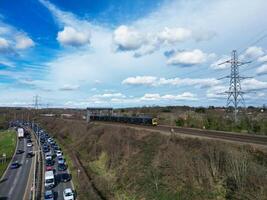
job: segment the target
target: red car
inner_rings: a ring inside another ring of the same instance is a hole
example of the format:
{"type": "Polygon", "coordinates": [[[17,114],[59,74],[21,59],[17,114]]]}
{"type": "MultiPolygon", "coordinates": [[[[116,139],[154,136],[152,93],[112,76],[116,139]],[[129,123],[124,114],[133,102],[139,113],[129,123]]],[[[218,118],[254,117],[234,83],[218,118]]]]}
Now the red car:
{"type": "Polygon", "coordinates": [[[53,169],[53,167],[51,166],[46,166],[46,171],[52,171],[53,169]]]}

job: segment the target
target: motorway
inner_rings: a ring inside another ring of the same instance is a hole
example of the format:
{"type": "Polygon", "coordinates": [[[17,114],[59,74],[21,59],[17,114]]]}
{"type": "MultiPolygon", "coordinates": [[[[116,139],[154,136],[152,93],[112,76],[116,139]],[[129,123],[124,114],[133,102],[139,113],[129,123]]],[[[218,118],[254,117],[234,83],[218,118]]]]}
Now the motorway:
{"type": "MultiPolygon", "coordinates": [[[[54,195],[56,200],[64,200],[63,197],[63,193],[64,189],[68,188],[72,188],[70,189],[74,190],[72,180],[67,182],[60,182],[59,178],[59,174],[66,173],[70,174],[69,170],[67,169],[64,171],[58,171],[58,166],[57,157],[53,159],[55,161],[53,166],[56,182],[56,186],[53,188],[51,189],[54,191],[54,195]]],[[[46,165],[45,167],[45,159],[43,162],[43,177],[44,177],[46,165]]],[[[44,152],[42,157],[45,158],[45,155],[44,152]]],[[[63,154],[64,157],[64,152],[62,152],[63,154]]],[[[51,145],[50,148],[51,149],[52,149],[51,145]]],[[[42,198],[43,200],[43,196],[42,194],[42,198]]],[[[44,186],[44,183],[43,184],[44,186]]]]}
{"type": "MultiPolygon", "coordinates": [[[[58,194],[56,199],[59,200],[64,200],[63,197],[63,193],[64,189],[69,188],[73,189],[72,186],[71,181],[67,182],[59,182],[53,190],[58,194]]],[[[58,174],[64,173],[68,172],[66,173],[70,173],[66,170],[61,172],[57,170],[57,162],[56,160],[54,167],[56,170],[55,175],[56,173],[56,177],[58,177],[58,174]]]]}
{"type": "Polygon", "coordinates": [[[18,146],[17,150],[22,150],[25,152],[21,154],[16,154],[11,162],[17,161],[20,163],[20,167],[15,169],[11,169],[10,166],[7,170],[6,173],[0,183],[0,199],[2,200],[6,199],[15,200],[20,200],[24,199],[25,194],[28,181],[33,158],[26,158],[26,154],[33,149],[31,148],[33,147],[27,147],[26,142],[26,138],[25,138],[18,140],[18,146]]]}

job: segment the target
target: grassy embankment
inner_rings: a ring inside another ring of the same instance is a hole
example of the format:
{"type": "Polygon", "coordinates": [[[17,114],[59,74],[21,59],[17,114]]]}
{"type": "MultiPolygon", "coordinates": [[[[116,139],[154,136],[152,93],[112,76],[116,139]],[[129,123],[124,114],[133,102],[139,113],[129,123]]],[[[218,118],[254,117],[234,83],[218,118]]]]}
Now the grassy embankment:
{"type": "Polygon", "coordinates": [[[1,158],[4,152],[6,154],[7,162],[3,163],[0,163],[0,176],[1,178],[12,157],[14,153],[16,145],[16,132],[14,131],[7,130],[5,131],[0,131],[0,154],[1,158]]]}
{"type": "MultiPolygon", "coordinates": [[[[93,180],[94,185],[105,199],[114,200],[137,200],[141,199],[146,200],[152,200],[206,199],[267,199],[267,153],[249,146],[240,145],[236,145],[228,143],[211,141],[194,138],[182,138],[178,136],[167,136],[154,132],[116,126],[104,125],[88,125],[84,122],[57,120],[52,121],[46,120],[42,122],[50,132],[54,133],[54,136],[62,141],[66,141],[67,147],[78,156],[81,161],[84,168],[93,180]]],[[[82,174],[77,182],[80,193],[88,191],[87,184],[82,174]]],[[[84,195],[82,199],[89,199],[89,195],[84,195]]]]}

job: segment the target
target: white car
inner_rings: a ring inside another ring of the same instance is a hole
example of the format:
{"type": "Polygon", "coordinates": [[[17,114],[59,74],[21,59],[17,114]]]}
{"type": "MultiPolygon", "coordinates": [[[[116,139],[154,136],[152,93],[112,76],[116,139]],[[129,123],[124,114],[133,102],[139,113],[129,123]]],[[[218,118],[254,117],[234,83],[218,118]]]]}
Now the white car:
{"type": "Polygon", "coordinates": [[[27,147],[32,147],[33,146],[32,143],[27,143],[27,147]]]}
{"type": "Polygon", "coordinates": [[[56,153],[57,157],[58,157],[62,156],[62,152],[58,150],[56,153]]]}
{"type": "Polygon", "coordinates": [[[66,188],[65,190],[64,188],[63,195],[64,200],[74,200],[74,194],[71,188],[66,188]]]}

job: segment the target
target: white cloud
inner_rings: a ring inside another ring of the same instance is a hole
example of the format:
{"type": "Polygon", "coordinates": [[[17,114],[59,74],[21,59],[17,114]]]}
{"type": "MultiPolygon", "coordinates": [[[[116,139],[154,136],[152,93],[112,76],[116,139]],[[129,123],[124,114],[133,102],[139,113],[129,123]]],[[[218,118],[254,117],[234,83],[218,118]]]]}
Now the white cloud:
{"type": "Polygon", "coordinates": [[[177,28],[172,28],[166,27],[161,31],[153,31],[147,32],[137,31],[136,29],[123,25],[115,30],[113,34],[113,42],[117,50],[122,51],[135,51],[134,54],[135,57],[139,57],[150,54],[160,49],[161,47],[174,45],[180,42],[184,42],[191,38],[192,34],[191,30],[184,28],[179,27],[177,28]]]}
{"type": "Polygon", "coordinates": [[[78,85],[74,85],[67,84],[63,85],[63,86],[59,88],[59,90],[64,91],[71,91],[79,89],[81,87],[78,85]]]}
{"type": "Polygon", "coordinates": [[[161,95],[157,93],[148,93],[144,95],[144,96],[140,98],[140,100],[145,101],[152,101],[169,100],[197,100],[196,95],[193,94],[189,92],[184,92],[184,93],[176,95],[167,94],[165,95],[161,95]]]}
{"type": "Polygon", "coordinates": [[[252,47],[247,48],[244,54],[240,56],[240,59],[244,60],[245,59],[256,59],[265,54],[264,53],[264,52],[262,48],[260,47],[254,46],[250,46],[252,47]]]}
{"type": "Polygon", "coordinates": [[[257,67],[256,73],[259,74],[267,74],[267,64],[265,64],[263,65],[258,68],[257,67]]]}
{"type": "Polygon", "coordinates": [[[188,39],[191,38],[192,34],[191,30],[184,28],[171,28],[165,27],[163,31],[162,31],[158,34],[158,38],[161,42],[165,43],[170,44],[181,42],[183,42],[188,39]]]}
{"type": "Polygon", "coordinates": [[[142,97],[139,99],[146,101],[151,101],[160,100],[161,98],[160,94],[156,93],[148,93],[146,94],[142,97]]]}
{"type": "Polygon", "coordinates": [[[208,87],[215,86],[213,85],[217,85],[221,82],[220,81],[214,78],[200,78],[196,79],[190,78],[183,78],[185,79],[179,78],[174,78],[168,79],[164,78],[160,78],[153,76],[138,76],[134,77],[129,77],[122,81],[122,84],[133,85],[137,85],[156,86],[162,86],[167,85],[180,86],[184,85],[189,86],[208,87]]]}
{"type": "Polygon", "coordinates": [[[15,63],[14,63],[11,61],[7,60],[3,59],[5,60],[0,60],[0,65],[2,65],[13,68],[15,67],[15,63]]]}
{"type": "Polygon", "coordinates": [[[206,97],[209,99],[221,99],[221,98],[225,99],[226,97],[226,93],[225,93],[228,89],[228,87],[226,86],[220,85],[216,85],[210,88],[206,91],[206,97]]]}
{"type": "Polygon", "coordinates": [[[117,50],[135,50],[140,48],[144,42],[144,36],[143,36],[138,32],[126,26],[122,25],[123,26],[119,26],[114,32],[113,36],[113,40],[117,48],[117,50]]]}
{"type": "Polygon", "coordinates": [[[9,44],[7,40],[4,38],[0,38],[0,50],[5,50],[9,48],[9,44]]]}
{"type": "Polygon", "coordinates": [[[267,89],[267,82],[261,81],[253,78],[251,79],[246,79],[242,82],[242,86],[244,91],[257,90],[267,89]]]}
{"type": "Polygon", "coordinates": [[[228,69],[231,65],[228,63],[224,63],[232,58],[228,57],[230,56],[223,55],[225,56],[221,56],[223,57],[219,59],[210,65],[210,68],[218,70],[228,69]]]}
{"type": "Polygon", "coordinates": [[[88,44],[90,44],[90,38],[91,36],[89,30],[81,31],[80,32],[73,28],[68,26],[66,26],[62,31],[58,32],[57,39],[62,45],[78,46],[82,46],[88,44]]]}
{"type": "Polygon", "coordinates": [[[157,77],[151,76],[137,76],[135,77],[129,77],[122,81],[122,84],[135,85],[146,85],[151,86],[156,85],[157,79],[157,77]]]}
{"type": "Polygon", "coordinates": [[[28,37],[25,35],[19,34],[21,35],[16,36],[15,39],[16,40],[16,44],[15,48],[18,49],[22,50],[25,49],[32,47],[35,45],[32,39],[28,37]]]}
{"type": "Polygon", "coordinates": [[[167,64],[172,65],[186,65],[184,66],[190,65],[188,66],[192,65],[201,64],[207,61],[209,55],[205,53],[198,49],[194,49],[196,50],[188,51],[183,51],[177,52],[168,59],[167,64]]]}
{"type": "Polygon", "coordinates": [[[184,93],[176,95],[164,95],[161,97],[162,99],[171,100],[197,100],[196,95],[193,94],[189,92],[184,92],[184,93]]]}
{"type": "Polygon", "coordinates": [[[191,78],[186,78],[182,79],[180,78],[176,78],[170,79],[160,78],[158,84],[161,85],[173,85],[177,86],[182,85],[193,86],[206,87],[210,87],[216,85],[217,85],[221,82],[220,81],[214,78],[195,78],[197,79],[191,78]]]}
{"type": "Polygon", "coordinates": [[[258,58],[258,62],[267,62],[267,55],[263,56],[258,58]]]}
{"type": "Polygon", "coordinates": [[[104,93],[106,94],[102,94],[94,95],[93,98],[115,98],[113,97],[119,98],[117,97],[123,98],[126,96],[121,93],[104,93]]]}
{"type": "Polygon", "coordinates": [[[15,56],[19,55],[19,51],[28,49],[29,48],[33,46],[34,46],[34,41],[24,32],[20,30],[18,30],[14,27],[4,23],[3,23],[0,18],[0,27],[1,25],[0,32],[0,52],[5,53],[3,54],[15,56]]]}

